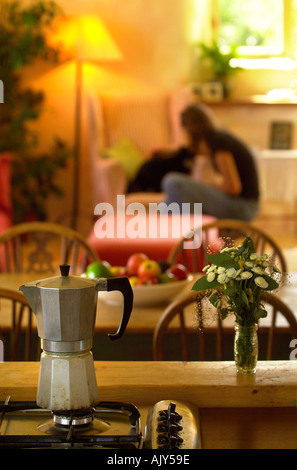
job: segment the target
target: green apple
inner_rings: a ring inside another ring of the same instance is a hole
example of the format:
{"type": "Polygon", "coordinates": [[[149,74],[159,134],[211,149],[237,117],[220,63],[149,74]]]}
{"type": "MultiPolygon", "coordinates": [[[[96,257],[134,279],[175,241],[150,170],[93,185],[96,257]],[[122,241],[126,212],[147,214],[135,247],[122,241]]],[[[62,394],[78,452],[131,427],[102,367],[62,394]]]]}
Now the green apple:
{"type": "Polygon", "coordinates": [[[159,279],[160,283],[163,284],[174,282],[178,280],[176,276],[172,273],[167,272],[169,273],[164,273],[160,274],[159,279]]]}
{"type": "Polygon", "coordinates": [[[111,271],[111,266],[108,262],[104,261],[96,261],[87,266],[86,273],[85,273],[87,277],[92,278],[102,278],[100,277],[108,278],[113,276],[112,272],[111,271]]]}

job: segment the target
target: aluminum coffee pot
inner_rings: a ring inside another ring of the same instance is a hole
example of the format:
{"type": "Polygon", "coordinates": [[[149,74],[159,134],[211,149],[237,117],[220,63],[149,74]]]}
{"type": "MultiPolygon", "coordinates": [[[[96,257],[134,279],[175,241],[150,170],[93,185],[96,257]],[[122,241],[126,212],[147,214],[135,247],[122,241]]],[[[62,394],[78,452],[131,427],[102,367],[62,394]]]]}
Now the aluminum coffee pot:
{"type": "Polygon", "coordinates": [[[123,311],[120,324],[116,333],[110,333],[109,336],[112,340],[119,339],[124,333],[130,317],[133,305],[133,292],[129,281],[127,277],[93,279],[69,275],[70,265],[60,265],[61,276],[53,277],[24,284],[19,289],[23,292],[36,316],[38,335],[41,339],[42,350],[37,402],[40,407],[54,410],[89,408],[98,402],[98,392],[91,350],[96,318],[98,292],[117,290],[123,293],[123,311]]]}

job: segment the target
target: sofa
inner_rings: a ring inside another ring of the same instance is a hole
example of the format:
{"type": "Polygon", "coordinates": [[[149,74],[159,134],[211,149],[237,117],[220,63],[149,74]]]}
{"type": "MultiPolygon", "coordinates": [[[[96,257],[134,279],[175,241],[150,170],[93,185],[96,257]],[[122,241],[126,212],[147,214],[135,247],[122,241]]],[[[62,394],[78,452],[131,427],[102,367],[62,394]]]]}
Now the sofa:
{"type": "MultiPolygon", "coordinates": [[[[93,200],[94,207],[98,202],[107,202],[116,207],[116,195],[121,194],[126,194],[129,182],[134,178],[141,165],[151,157],[155,151],[176,148],[182,144],[183,136],[179,121],[180,112],[192,98],[191,91],[182,89],[170,92],[156,91],[146,91],[122,94],[107,94],[100,96],[94,93],[89,94],[87,103],[88,131],[88,143],[90,156],[93,200]]],[[[164,195],[148,194],[127,195],[127,204],[136,200],[145,202],[161,200],[164,195]]]]}
{"type": "MultiPolygon", "coordinates": [[[[148,204],[161,202],[165,196],[161,193],[127,193],[128,184],[135,176],[141,165],[151,157],[155,151],[176,148],[183,144],[183,134],[179,122],[180,111],[193,99],[190,90],[182,89],[171,92],[154,91],[138,92],[127,94],[108,94],[101,96],[91,93],[88,97],[87,109],[88,121],[88,137],[91,165],[93,204],[96,217],[96,206],[106,202],[113,210],[112,217],[117,225],[118,196],[125,196],[125,208],[130,207],[134,203],[141,203],[146,210],[141,223],[145,228],[149,226],[148,204]]],[[[148,233],[140,237],[132,238],[127,236],[99,237],[96,233],[96,221],[87,240],[90,245],[97,253],[100,258],[109,262],[113,265],[124,265],[132,252],[143,252],[156,261],[166,260],[174,244],[178,242],[178,237],[173,233],[164,239],[149,237],[148,233]]],[[[159,214],[157,223],[160,227],[169,222],[159,214]]],[[[122,222],[124,234],[131,218],[127,217],[122,222]]],[[[215,219],[212,217],[202,216],[202,222],[207,223],[215,219]]]]}

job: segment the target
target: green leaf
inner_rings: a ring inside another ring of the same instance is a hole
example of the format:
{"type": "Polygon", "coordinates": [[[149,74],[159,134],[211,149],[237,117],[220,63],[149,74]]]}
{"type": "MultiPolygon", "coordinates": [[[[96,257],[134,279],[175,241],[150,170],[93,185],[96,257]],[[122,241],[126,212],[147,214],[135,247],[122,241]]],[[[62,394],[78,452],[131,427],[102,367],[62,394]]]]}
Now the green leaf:
{"type": "Polygon", "coordinates": [[[214,292],[213,292],[209,298],[210,303],[215,307],[218,308],[220,304],[220,300],[219,299],[216,291],[214,292]]]}
{"type": "Polygon", "coordinates": [[[254,316],[256,319],[265,318],[267,315],[267,311],[264,309],[260,308],[258,309],[254,312],[254,316]]]}
{"type": "Polygon", "coordinates": [[[239,265],[232,257],[225,253],[215,253],[217,254],[212,254],[208,256],[208,260],[213,264],[217,266],[225,267],[226,269],[231,268],[239,269],[239,265]]]}
{"type": "Polygon", "coordinates": [[[247,296],[244,290],[242,290],[241,293],[243,303],[246,303],[244,304],[249,305],[249,301],[247,296]]]}
{"type": "Polygon", "coordinates": [[[222,308],[221,310],[220,308],[220,316],[223,321],[228,315],[229,313],[229,310],[226,308],[222,308]]]}
{"type": "Polygon", "coordinates": [[[234,294],[238,292],[238,288],[237,287],[229,286],[224,290],[224,294],[229,295],[230,295],[234,294]]]}
{"type": "Polygon", "coordinates": [[[279,286],[279,285],[275,280],[270,277],[266,275],[262,275],[262,276],[266,281],[268,283],[268,287],[265,289],[263,290],[270,291],[277,289],[279,286]]]}
{"type": "Polygon", "coordinates": [[[201,290],[206,290],[215,288],[219,286],[221,286],[222,285],[218,283],[217,280],[210,282],[207,281],[207,277],[206,275],[202,277],[195,282],[192,288],[192,290],[200,291],[201,290]]]}
{"type": "Polygon", "coordinates": [[[238,254],[247,258],[248,256],[249,255],[255,252],[255,249],[254,244],[251,238],[250,237],[246,237],[244,241],[240,247],[238,247],[238,254]]]}

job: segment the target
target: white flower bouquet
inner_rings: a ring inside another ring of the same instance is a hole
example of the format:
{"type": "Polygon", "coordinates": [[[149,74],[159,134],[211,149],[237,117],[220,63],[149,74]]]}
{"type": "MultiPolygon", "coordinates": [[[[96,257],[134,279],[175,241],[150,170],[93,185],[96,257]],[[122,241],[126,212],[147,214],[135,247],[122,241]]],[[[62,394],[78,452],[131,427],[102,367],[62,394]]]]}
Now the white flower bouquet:
{"type": "Polygon", "coordinates": [[[222,319],[226,318],[227,315],[234,314],[236,323],[243,326],[252,326],[261,318],[267,317],[267,313],[260,300],[262,291],[272,291],[278,288],[279,284],[276,279],[280,271],[272,262],[267,254],[261,255],[257,254],[252,241],[248,236],[240,246],[224,248],[218,253],[209,255],[208,258],[211,264],[206,266],[203,270],[206,274],[196,281],[192,288],[194,291],[201,291],[205,290],[209,291],[209,300],[217,309],[222,319]]]}

